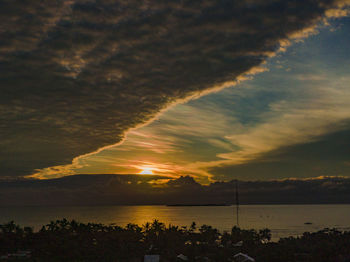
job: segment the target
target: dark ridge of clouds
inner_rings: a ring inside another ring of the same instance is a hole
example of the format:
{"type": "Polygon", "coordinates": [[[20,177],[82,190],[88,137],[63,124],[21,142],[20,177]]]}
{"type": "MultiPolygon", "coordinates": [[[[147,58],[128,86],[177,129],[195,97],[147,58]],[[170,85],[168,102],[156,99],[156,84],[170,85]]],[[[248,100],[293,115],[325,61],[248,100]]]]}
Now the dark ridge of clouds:
{"type": "Polygon", "coordinates": [[[0,7],[0,166],[0,176],[18,176],[29,175],[36,169],[69,163],[75,157],[121,141],[126,131],[150,120],[162,109],[173,103],[235,79],[261,63],[279,47],[279,41],[318,22],[326,10],[333,7],[338,1],[326,0],[286,1],[141,1],[72,1],[0,0],[0,7]]]}
{"type": "Polygon", "coordinates": [[[104,186],[112,184],[118,185],[133,184],[144,183],[148,183],[154,181],[167,179],[171,179],[171,177],[155,175],[136,175],[132,174],[128,175],[102,174],[80,174],[76,175],[67,176],[59,178],[41,180],[39,179],[20,179],[0,180],[0,188],[17,187],[30,187],[40,188],[51,187],[74,188],[81,188],[100,185],[104,186]]]}
{"type": "Polygon", "coordinates": [[[348,121],[342,124],[341,130],[319,137],[313,141],[280,148],[262,155],[253,160],[243,164],[231,165],[226,165],[214,167],[209,170],[214,176],[213,178],[219,180],[236,179],[249,180],[258,178],[264,180],[287,178],[295,178],[299,179],[318,176],[350,176],[350,149],[348,145],[350,144],[350,127],[348,121]]]}
{"type": "MultiPolygon", "coordinates": [[[[213,183],[207,186],[198,184],[192,177],[181,177],[162,184],[153,182],[158,181],[163,181],[164,177],[151,176],[115,175],[76,175],[57,179],[18,181],[0,181],[0,206],[29,206],[52,205],[144,205],[156,204],[160,205],[171,204],[232,204],[235,200],[235,181],[213,183]]],[[[239,181],[238,184],[240,204],[323,204],[350,203],[350,179],[339,177],[320,177],[315,179],[268,181],[239,181]]]]}

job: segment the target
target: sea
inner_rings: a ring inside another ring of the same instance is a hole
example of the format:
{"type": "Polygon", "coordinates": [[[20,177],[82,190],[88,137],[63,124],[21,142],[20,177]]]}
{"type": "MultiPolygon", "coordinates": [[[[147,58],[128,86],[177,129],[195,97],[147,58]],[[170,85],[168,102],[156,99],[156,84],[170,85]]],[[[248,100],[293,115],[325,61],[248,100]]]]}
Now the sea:
{"type": "MultiPolygon", "coordinates": [[[[199,226],[206,224],[218,229],[221,232],[230,231],[232,227],[237,225],[237,213],[236,206],[144,206],[52,206],[0,207],[0,224],[12,221],[22,226],[29,226],[34,228],[34,230],[39,230],[41,226],[47,224],[51,221],[64,218],[70,219],[74,219],[81,222],[91,222],[124,226],[129,223],[134,223],[141,226],[147,222],[151,222],[156,219],[163,223],[181,226],[190,226],[193,221],[199,226]]],[[[276,241],[282,237],[299,236],[306,232],[313,232],[327,228],[334,228],[344,231],[350,231],[350,205],[342,204],[337,205],[243,205],[239,206],[238,215],[238,226],[243,229],[255,229],[257,230],[267,228],[271,230],[272,234],[272,240],[276,241]]]]}

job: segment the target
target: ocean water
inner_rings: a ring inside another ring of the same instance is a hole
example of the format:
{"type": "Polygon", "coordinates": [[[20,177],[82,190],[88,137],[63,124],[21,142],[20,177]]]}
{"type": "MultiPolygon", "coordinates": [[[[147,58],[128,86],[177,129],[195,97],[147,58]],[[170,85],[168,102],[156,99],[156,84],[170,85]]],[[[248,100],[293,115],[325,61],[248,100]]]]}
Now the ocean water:
{"type": "MultiPolygon", "coordinates": [[[[167,224],[172,224],[182,226],[188,226],[194,221],[199,226],[205,224],[213,226],[221,231],[230,231],[233,226],[236,225],[236,211],[235,206],[106,206],[88,207],[84,206],[70,207],[65,206],[63,207],[0,207],[0,224],[13,220],[22,226],[30,226],[37,230],[52,220],[60,219],[64,218],[77,220],[81,222],[92,222],[108,224],[114,223],[118,225],[123,226],[129,223],[135,223],[141,225],[152,220],[157,219],[167,224]]],[[[340,230],[350,230],[350,205],[241,205],[239,208],[239,227],[246,229],[258,229],[269,228],[272,232],[273,240],[277,240],[281,237],[294,236],[300,235],[306,231],[312,232],[320,230],[324,228],[336,228],[340,230]],[[307,222],[312,224],[305,224],[307,222]]]]}

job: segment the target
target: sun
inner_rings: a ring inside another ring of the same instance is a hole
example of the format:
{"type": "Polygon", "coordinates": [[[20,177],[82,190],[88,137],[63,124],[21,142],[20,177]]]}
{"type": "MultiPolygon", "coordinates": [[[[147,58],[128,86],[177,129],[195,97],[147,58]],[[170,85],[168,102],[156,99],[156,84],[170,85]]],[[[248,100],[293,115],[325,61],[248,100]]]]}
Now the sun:
{"type": "Polygon", "coordinates": [[[150,169],[144,169],[138,174],[143,174],[152,175],[153,173],[154,172],[150,169]]]}

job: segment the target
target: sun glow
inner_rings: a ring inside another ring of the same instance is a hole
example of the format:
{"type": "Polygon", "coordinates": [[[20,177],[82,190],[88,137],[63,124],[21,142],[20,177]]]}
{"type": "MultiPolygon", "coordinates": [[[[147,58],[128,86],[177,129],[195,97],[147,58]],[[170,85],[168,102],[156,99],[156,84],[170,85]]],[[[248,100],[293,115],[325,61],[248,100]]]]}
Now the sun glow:
{"type": "Polygon", "coordinates": [[[138,174],[143,174],[152,175],[153,173],[153,171],[152,170],[147,168],[148,169],[144,169],[138,174]]]}

